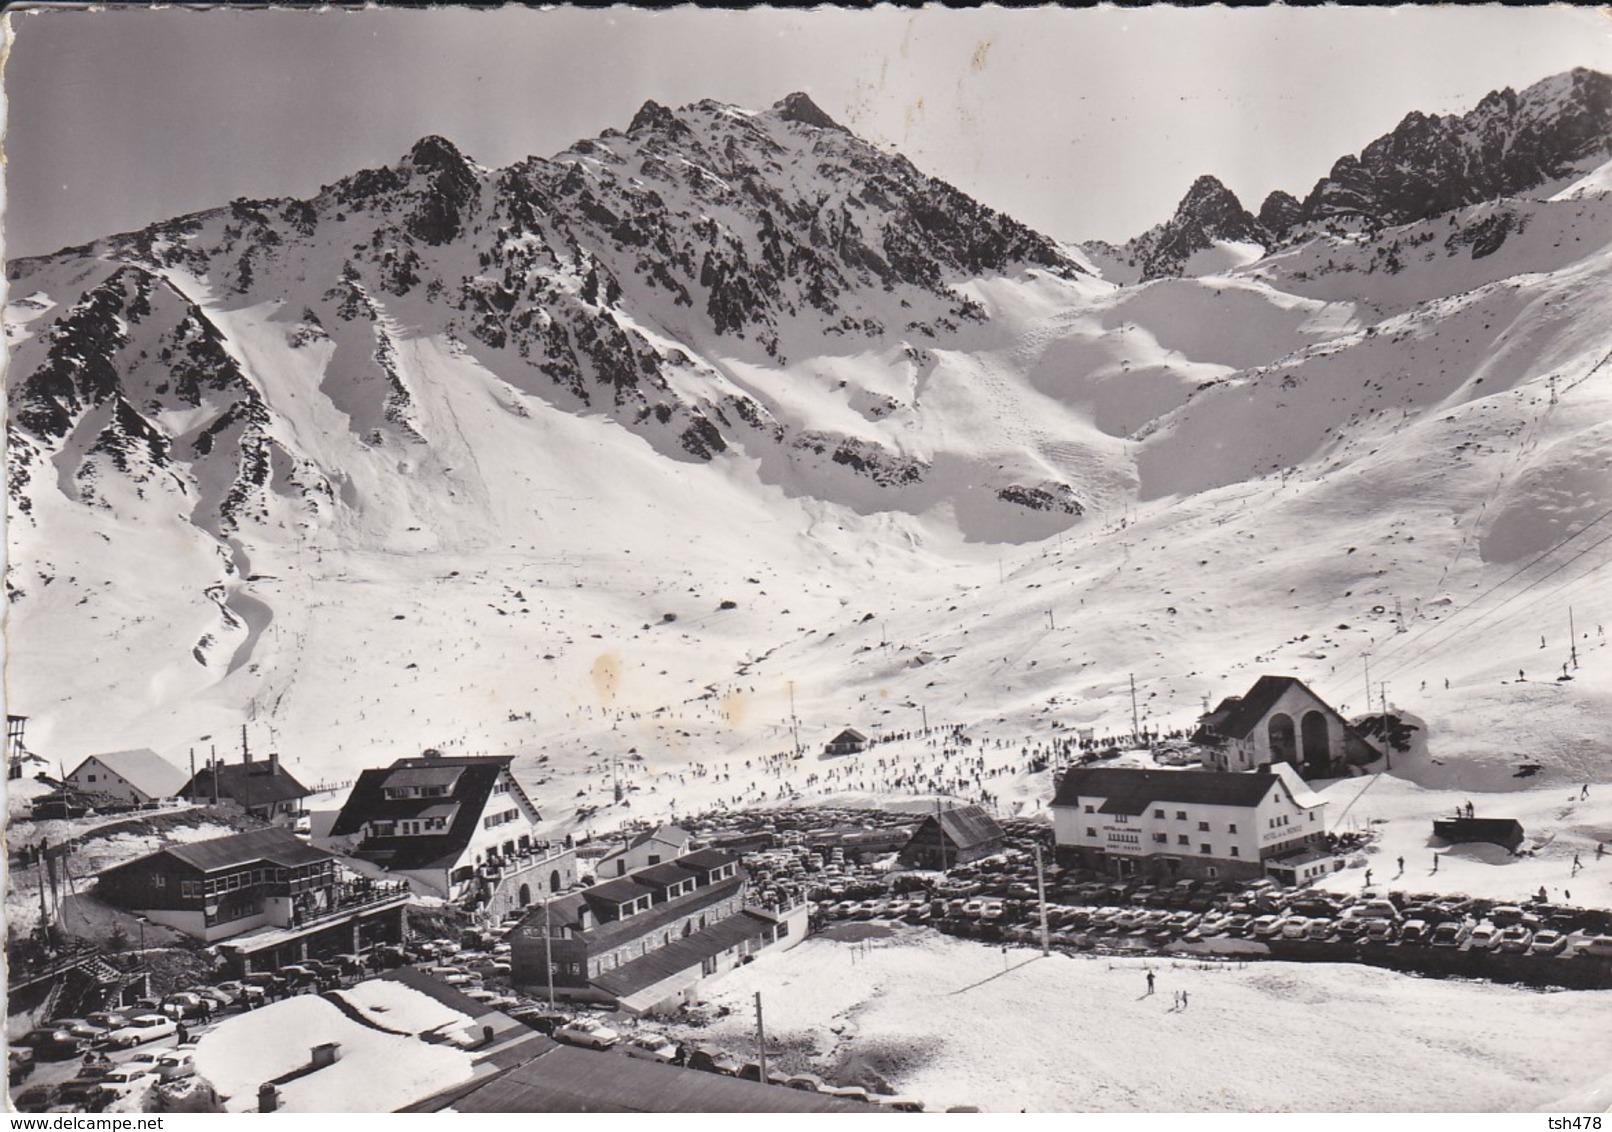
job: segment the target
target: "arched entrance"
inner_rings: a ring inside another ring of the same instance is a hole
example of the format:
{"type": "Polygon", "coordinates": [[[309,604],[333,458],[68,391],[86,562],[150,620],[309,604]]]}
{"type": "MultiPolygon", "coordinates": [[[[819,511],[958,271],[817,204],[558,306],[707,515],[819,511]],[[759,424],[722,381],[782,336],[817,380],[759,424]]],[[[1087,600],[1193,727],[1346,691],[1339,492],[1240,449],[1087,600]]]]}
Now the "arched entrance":
{"type": "Polygon", "coordinates": [[[520,907],[527,907],[531,902],[531,896],[530,889],[528,884],[523,883],[520,887],[518,893],[518,901],[520,907]]]}
{"type": "Polygon", "coordinates": [[[558,870],[553,870],[550,875],[549,882],[549,887],[550,893],[557,893],[561,886],[561,878],[558,870]]]}
{"type": "Polygon", "coordinates": [[[1320,711],[1310,711],[1304,715],[1301,723],[1304,766],[1307,772],[1324,773],[1332,763],[1329,733],[1325,716],[1320,711]]]}
{"type": "Polygon", "coordinates": [[[1268,725],[1268,737],[1273,762],[1284,762],[1290,764],[1297,764],[1297,749],[1294,722],[1286,713],[1278,713],[1270,717],[1268,725]]]}

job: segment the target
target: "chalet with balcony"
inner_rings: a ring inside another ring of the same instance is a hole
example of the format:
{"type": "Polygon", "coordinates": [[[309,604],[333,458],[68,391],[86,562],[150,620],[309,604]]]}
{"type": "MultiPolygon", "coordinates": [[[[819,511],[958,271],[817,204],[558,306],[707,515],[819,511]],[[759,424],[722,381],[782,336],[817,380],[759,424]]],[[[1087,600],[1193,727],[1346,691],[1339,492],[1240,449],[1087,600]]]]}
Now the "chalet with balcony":
{"type": "Polygon", "coordinates": [[[576,1000],[612,1002],[629,1011],[644,1012],[694,1000],[702,980],[730,969],[765,947],[796,944],[805,934],[807,908],[803,903],[784,907],[758,905],[747,898],[747,880],[734,857],[706,848],[561,897],[531,912],[511,937],[514,982],[534,991],[544,989],[551,978],[558,996],[576,1000]]]}
{"type": "Polygon", "coordinates": [[[420,892],[482,908],[521,906],[573,886],[577,880],[574,850],[545,843],[535,835],[540,815],[511,772],[512,757],[449,757],[430,749],[420,757],[399,759],[387,768],[363,770],[329,832],[318,843],[368,865],[375,874],[409,880],[420,892]]]}
{"type": "Polygon", "coordinates": [[[1082,867],[1119,877],[1251,879],[1289,867],[1283,863],[1326,846],[1326,802],[1309,788],[1290,765],[1279,763],[1250,772],[1073,767],[1062,776],[1052,807],[1057,858],[1064,867],[1082,867]]]}
{"type": "Polygon", "coordinates": [[[304,800],[312,793],[282,766],[278,754],[271,753],[266,759],[254,760],[248,751],[240,763],[226,763],[221,760],[213,760],[186,783],[179,794],[197,804],[218,806],[239,811],[265,821],[286,822],[303,811],[304,800]]]}
{"type": "Polygon", "coordinates": [[[1244,771],[1279,763],[1291,766],[1307,779],[1342,775],[1349,765],[1363,765],[1376,759],[1380,753],[1335,710],[1298,679],[1286,676],[1261,676],[1244,697],[1227,697],[1202,720],[1193,740],[1202,748],[1204,766],[1225,771],[1244,771]]]}
{"type": "Polygon", "coordinates": [[[103,900],[210,944],[219,944],[242,973],[304,958],[364,951],[378,943],[401,941],[404,927],[403,908],[409,898],[408,887],[345,874],[332,854],[308,845],[285,829],[275,827],[169,847],[100,873],[97,895],[103,900]]]}
{"type": "Polygon", "coordinates": [[[186,774],[148,748],[89,755],[64,779],[67,788],[85,797],[101,796],[122,804],[143,805],[178,796],[186,783],[186,774]]]}

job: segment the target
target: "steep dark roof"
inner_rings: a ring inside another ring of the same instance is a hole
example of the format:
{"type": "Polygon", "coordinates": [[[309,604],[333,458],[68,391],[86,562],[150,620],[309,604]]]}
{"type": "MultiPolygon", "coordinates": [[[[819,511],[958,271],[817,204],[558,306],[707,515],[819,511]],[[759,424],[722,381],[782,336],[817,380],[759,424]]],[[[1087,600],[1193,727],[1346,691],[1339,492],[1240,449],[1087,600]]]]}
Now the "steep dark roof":
{"type": "Polygon", "coordinates": [[[1242,739],[1247,737],[1286,691],[1296,685],[1325,705],[1324,701],[1295,677],[1266,675],[1259,678],[1244,697],[1226,697],[1204,721],[1205,727],[1221,737],[1233,739],[1242,739]]]}
{"type": "MultiPolygon", "coordinates": [[[[745,878],[735,876],[653,906],[648,910],[623,919],[598,924],[584,933],[583,938],[591,948],[607,948],[622,940],[633,939],[649,934],[687,914],[715,904],[739,891],[745,883],[745,878]]],[[[585,902],[587,890],[562,896],[550,903],[549,914],[555,924],[577,927],[579,910],[585,902]]],[[[541,924],[544,914],[540,905],[528,917],[525,923],[541,924]]]]}
{"type": "Polygon", "coordinates": [[[591,980],[593,984],[618,998],[623,998],[672,976],[693,968],[746,940],[762,937],[771,923],[759,917],[741,912],[606,972],[591,980]]]}
{"type": "Polygon", "coordinates": [[[683,868],[673,861],[646,867],[635,871],[631,875],[631,879],[640,884],[659,890],[691,880],[700,875],[694,871],[683,868]]]}
{"type": "Polygon", "coordinates": [[[854,742],[867,743],[867,737],[855,729],[847,728],[829,741],[831,745],[854,742]]]}
{"type": "Polygon", "coordinates": [[[362,770],[328,836],[337,837],[359,835],[368,822],[414,819],[445,806],[458,806],[453,824],[443,833],[369,838],[362,843],[362,856],[396,871],[447,866],[458,860],[474,834],[500,774],[511,764],[512,756],[446,757],[400,759],[388,767],[362,770]],[[416,785],[453,785],[452,795],[427,798],[388,799],[384,792],[388,782],[396,786],[400,777],[416,785]]]}
{"type": "Polygon", "coordinates": [[[1081,798],[1101,797],[1106,799],[1099,812],[1131,815],[1142,814],[1150,803],[1171,802],[1237,806],[1254,806],[1281,780],[1271,773],[1180,770],[1176,771],[1117,768],[1070,768],[1061,779],[1053,806],[1076,806],[1081,798]]]}
{"type": "Polygon", "coordinates": [[[730,854],[716,848],[707,848],[678,857],[673,863],[691,871],[708,872],[729,864],[735,863],[736,858],[730,854]]]}
{"type": "Polygon", "coordinates": [[[336,860],[335,855],[309,845],[279,826],[203,841],[171,845],[141,860],[161,855],[170,856],[205,872],[265,861],[285,868],[336,860]]]}
{"type": "Polygon", "coordinates": [[[617,905],[654,895],[655,890],[638,883],[630,876],[612,880],[584,890],[583,895],[591,903],[600,903],[617,905]]]}
{"type": "Polygon", "coordinates": [[[556,1113],[577,1112],[746,1112],[762,1114],[785,1112],[884,1112],[871,1105],[816,1093],[767,1085],[685,1068],[618,1056],[603,1056],[592,1051],[561,1045],[467,1092],[454,1094],[451,1107],[458,1112],[556,1113]]]}
{"type": "Polygon", "coordinates": [[[231,763],[201,770],[179,791],[182,796],[201,803],[214,798],[214,774],[218,775],[216,794],[246,808],[302,799],[312,793],[279,764],[261,760],[248,763],[231,763]]]}
{"type": "Polygon", "coordinates": [[[949,840],[959,848],[965,849],[1003,840],[1004,832],[994,818],[977,804],[943,811],[927,819],[923,826],[933,829],[932,823],[937,822],[949,840]]]}

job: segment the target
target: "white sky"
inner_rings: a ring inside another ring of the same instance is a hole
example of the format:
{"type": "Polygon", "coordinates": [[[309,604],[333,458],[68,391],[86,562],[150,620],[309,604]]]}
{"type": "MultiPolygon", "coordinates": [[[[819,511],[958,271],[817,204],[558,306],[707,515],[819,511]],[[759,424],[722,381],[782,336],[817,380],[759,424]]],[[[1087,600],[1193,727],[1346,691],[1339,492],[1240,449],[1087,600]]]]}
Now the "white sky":
{"type": "Polygon", "coordinates": [[[308,195],[354,169],[396,161],[420,135],[439,132],[488,166],[555,152],[608,126],[623,128],[646,97],[675,106],[709,97],[757,109],[804,89],[831,115],[869,140],[896,146],[922,169],[1058,238],[1122,240],[1166,218],[1197,174],[1215,173],[1253,209],[1275,187],[1302,197],[1335,160],[1392,128],[1407,111],[1458,113],[1498,86],[1521,87],[1577,65],[1612,72],[1612,22],[1603,10],[1566,8],[1227,9],[639,11],[48,11],[8,16],[14,39],[5,63],[8,255],[34,254],[244,196],[308,195]]]}

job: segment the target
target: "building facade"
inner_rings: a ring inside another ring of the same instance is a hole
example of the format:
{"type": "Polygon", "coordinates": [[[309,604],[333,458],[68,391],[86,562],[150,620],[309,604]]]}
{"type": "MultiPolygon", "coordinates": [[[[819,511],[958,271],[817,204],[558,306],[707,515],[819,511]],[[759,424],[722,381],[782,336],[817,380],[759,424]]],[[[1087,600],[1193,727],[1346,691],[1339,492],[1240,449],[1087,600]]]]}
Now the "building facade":
{"type": "MultiPolygon", "coordinates": [[[[100,873],[97,894],[101,899],[209,944],[235,941],[234,953],[247,957],[271,949],[277,963],[314,956],[364,952],[380,942],[397,942],[403,938],[403,908],[410,896],[405,885],[385,884],[345,874],[332,854],[310,846],[282,828],[270,828],[204,841],[172,846],[100,873]]],[[[236,968],[251,970],[250,962],[236,968]]]]}
{"type": "Polygon", "coordinates": [[[623,845],[602,857],[596,867],[597,879],[618,878],[640,869],[660,864],[691,852],[693,848],[693,835],[676,825],[663,825],[634,835],[623,845]]]}
{"type": "Polygon", "coordinates": [[[1219,771],[1244,771],[1279,763],[1291,766],[1307,778],[1328,777],[1345,773],[1347,766],[1369,764],[1379,752],[1335,710],[1295,677],[1261,676],[1245,696],[1226,698],[1202,720],[1194,739],[1203,751],[1203,765],[1219,771]]]}
{"type": "Polygon", "coordinates": [[[1251,879],[1267,874],[1271,863],[1321,848],[1326,844],[1325,800],[1313,793],[1291,767],[1281,763],[1252,772],[1143,770],[1120,768],[1072,768],[1063,775],[1052,808],[1058,862],[1118,877],[1251,879]]]}
{"type": "Polygon", "coordinates": [[[450,757],[429,750],[420,757],[399,759],[389,767],[363,770],[321,846],[367,864],[380,875],[405,879],[427,894],[481,908],[492,904],[503,891],[519,906],[573,887],[577,881],[576,853],[564,845],[551,845],[536,835],[540,815],[511,772],[512,756],[450,757]]]}
{"type": "Polygon", "coordinates": [[[1005,832],[992,816],[979,806],[971,805],[943,811],[927,816],[899,851],[899,863],[908,869],[944,870],[1001,852],[1004,846],[1005,832]]]}
{"type": "Polygon", "coordinates": [[[186,783],[185,773],[148,749],[136,749],[87,756],[65,779],[67,788],[84,795],[102,795],[130,805],[143,805],[180,795],[186,783]]]}
{"type": "Polygon", "coordinates": [[[804,938],[807,906],[771,907],[751,902],[736,858],[708,848],[561,897],[530,913],[511,937],[513,981],[535,992],[551,982],[561,997],[613,1002],[628,1010],[643,1011],[691,999],[702,980],[730,969],[763,948],[804,938]]]}
{"type": "Polygon", "coordinates": [[[272,753],[265,759],[254,760],[248,751],[240,763],[226,763],[221,760],[209,760],[208,764],[185,784],[180,795],[200,805],[210,805],[235,810],[264,821],[287,822],[302,812],[304,800],[312,793],[282,766],[278,754],[272,753]]]}

